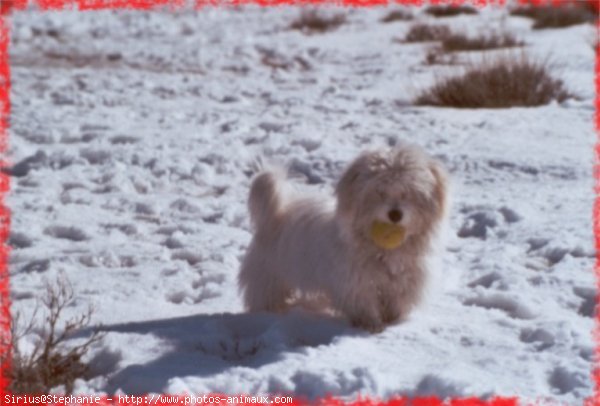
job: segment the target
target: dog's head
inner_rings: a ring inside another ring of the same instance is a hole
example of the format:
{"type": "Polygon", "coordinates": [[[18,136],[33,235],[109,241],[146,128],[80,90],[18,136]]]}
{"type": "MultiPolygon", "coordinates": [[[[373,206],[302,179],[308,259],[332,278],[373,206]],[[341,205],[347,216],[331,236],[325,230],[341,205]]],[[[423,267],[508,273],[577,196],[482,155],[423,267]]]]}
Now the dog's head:
{"type": "Polygon", "coordinates": [[[352,238],[365,239],[373,241],[373,224],[390,228],[396,227],[402,230],[404,241],[420,239],[424,241],[428,240],[445,214],[447,197],[447,179],[445,171],[440,163],[428,155],[421,149],[412,145],[402,145],[387,151],[367,152],[358,157],[346,170],[337,186],[336,192],[338,201],[336,214],[344,233],[352,238]]]}

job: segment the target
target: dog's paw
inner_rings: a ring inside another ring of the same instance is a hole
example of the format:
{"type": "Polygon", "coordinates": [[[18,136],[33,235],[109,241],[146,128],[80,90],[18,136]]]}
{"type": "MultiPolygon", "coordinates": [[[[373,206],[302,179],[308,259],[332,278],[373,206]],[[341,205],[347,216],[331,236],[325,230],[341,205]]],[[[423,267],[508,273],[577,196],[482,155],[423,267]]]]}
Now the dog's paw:
{"type": "Polygon", "coordinates": [[[375,318],[368,317],[364,316],[359,316],[351,318],[350,320],[353,327],[358,328],[369,331],[369,332],[374,334],[383,331],[386,325],[380,320],[375,318]]]}
{"type": "Polygon", "coordinates": [[[386,308],[382,313],[382,317],[383,323],[387,325],[405,321],[408,317],[408,312],[402,311],[398,309],[392,309],[386,308]]]}

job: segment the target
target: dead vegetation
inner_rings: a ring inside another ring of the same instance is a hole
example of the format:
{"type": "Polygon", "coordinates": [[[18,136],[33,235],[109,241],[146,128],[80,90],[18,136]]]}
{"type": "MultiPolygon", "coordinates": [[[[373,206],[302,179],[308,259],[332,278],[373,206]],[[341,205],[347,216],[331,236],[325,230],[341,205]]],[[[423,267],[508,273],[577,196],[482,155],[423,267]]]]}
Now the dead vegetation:
{"type": "Polygon", "coordinates": [[[497,59],[493,61],[484,61],[470,66],[464,74],[456,77],[440,79],[429,89],[423,92],[414,102],[418,105],[426,105],[463,108],[504,108],[516,106],[537,106],[547,104],[553,100],[561,102],[572,96],[565,88],[562,81],[551,76],[547,64],[534,61],[521,54],[521,57],[513,58],[508,57],[497,59]]]}
{"type": "Polygon", "coordinates": [[[62,386],[66,394],[72,394],[75,380],[85,377],[88,371],[88,365],[82,360],[92,345],[101,339],[101,335],[97,329],[87,339],[76,345],[68,345],[67,341],[78,331],[89,327],[92,313],[91,307],[86,314],[64,320],[64,313],[67,306],[71,305],[74,299],[73,288],[65,278],[60,278],[55,285],[46,284],[45,296],[41,299],[42,310],[45,314],[44,323],[38,323],[36,317],[41,307],[37,307],[28,323],[23,325],[21,321],[21,314],[17,313],[11,321],[10,330],[10,336],[4,344],[10,350],[2,355],[1,364],[10,363],[10,368],[3,370],[9,383],[8,392],[16,394],[43,394],[58,386],[62,386]],[[22,347],[25,336],[37,335],[32,349],[25,352],[22,347]]]}
{"type": "Polygon", "coordinates": [[[414,24],[409,30],[405,37],[404,42],[417,42],[440,41],[448,37],[451,33],[449,27],[442,25],[414,24]]]}
{"type": "Polygon", "coordinates": [[[405,21],[412,20],[413,16],[410,12],[402,10],[393,10],[381,19],[381,22],[388,23],[399,21],[405,21]]]}
{"type": "Polygon", "coordinates": [[[328,16],[320,13],[316,10],[309,10],[307,11],[302,11],[299,17],[290,24],[289,28],[295,30],[299,30],[306,34],[323,33],[334,30],[346,23],[346,16],[343,14],[336,14],[328,16]]]}
{"type": "Polygon", "coordinates": [[[478,51],[514,47],[519,47],[525,44],[521,41],[517,40],[512,34],[506,33],[495,33],[488,35],[482,35],[475,37],[469,37],[463,34],[451,34],[443,38],[442,39],[442,46],[443,50],[448,52],[465,51],[478,51]]]}
{"type": "Polygon", "coordinates": [[[426,59],[426,64],[453,64],[456,58],[449,54],[454,52],[467,51],[481,51],[525,46],[524,42],[519,40],[510,33],[492,33],[487,35],[469,36],[459,33],[452,33],[450,29],[444,25],[415,24],[409,30],[403,41],[399,40],[397,42],[440,42],[440,45],[428,51],[426,59]]]}
{"type": "Polygon", "coordinates": [[[450,5],[434,5],[436,6],[431,6],[425,9],[425,13],[433,16],[438,18],[443,17],[449,17],[458,15],[463,14],[471,15],[479,13],[475,8],[470,6],[450,5]]]}
{"type": "Polygon", "coordinates": [[[593,22],[598,19],[598,13],[591,2],[580,1],[558,6],[549,5],[541,6],[523,6],[515,8],[511,11],[511,15],[516,16],[520,16],[530,18],[534,20],[533,29],[563,28],[575,25],[593,22]]]}
{"type": "Polygon", "coordinates": [[[280,53],[275,50],[264,47],[257,47],[257,50],[261,57],[260,61],[263,65],[275,70],[282,70],[286,71],[297,70],[307,71],[313,68],[311,65],[303,56],[298,55],[291,57],[280,53]]]}

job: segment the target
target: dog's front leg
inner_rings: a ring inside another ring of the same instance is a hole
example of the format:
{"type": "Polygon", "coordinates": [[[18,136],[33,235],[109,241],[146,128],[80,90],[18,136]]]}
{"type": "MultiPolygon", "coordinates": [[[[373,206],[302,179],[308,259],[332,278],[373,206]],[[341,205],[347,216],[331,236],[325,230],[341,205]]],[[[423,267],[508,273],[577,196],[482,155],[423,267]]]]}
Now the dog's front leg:
{"type": "Polygon", "coordinates": [[[378,292],[379,294],[379,300],[380,312],[383,323],[387,325],[399,320],[406,316],[406,312],[402,312],[397,301],[392,295],[394,294],[386,289],[382,289],[378,292]]]}
{"type": "Polygon", "coordinates": [[[410,307],[403,299],[407,299],[407,295],[404,295],[396,286],[393,281],[389,281],[389,283],[378,287],[379,309],[383,323],[387,325],[392,323],[405,321],[407,318],[409,313],[410,307]]]}
{"type": "Polygon", "coordinates": [[[377,333],[382,332],[385,326],[382,321],[372,317],[375,315],[371,315],[364,313],[361,314],[357,314],[351,315],[351,319],[350,319],[352,326],[366,330],[372,333],[377,333]]]}
{"type": "Polygon", "coordinates": [[[401,323],[406,321],[411,310],[408,308],[399,301],[395,300],[383,307],[381,311],[383,323],[386,325],[397,323],[401,323]]]}
{"type": "Polygon", "coordinates": [[[358,295],[360,296],[355,296],[350,300],[346,300],[342,310],[349,319],[353,326],[367,330],[374,333],[382,331],[384,327],[376,297],[376,295],[358,295]]]}

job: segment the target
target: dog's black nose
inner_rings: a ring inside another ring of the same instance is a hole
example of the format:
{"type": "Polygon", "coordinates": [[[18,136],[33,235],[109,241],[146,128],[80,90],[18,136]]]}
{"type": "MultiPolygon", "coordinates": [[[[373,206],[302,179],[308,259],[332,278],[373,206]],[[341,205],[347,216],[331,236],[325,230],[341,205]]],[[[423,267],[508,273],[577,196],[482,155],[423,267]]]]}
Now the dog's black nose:
{"type": "Polygon", "coordinates": [[[402,211],[401,211],[397,209],[393,209],[388,212],[388,218],[394,223],[396,223],[402,220],[403,215],[402,211]]]}

